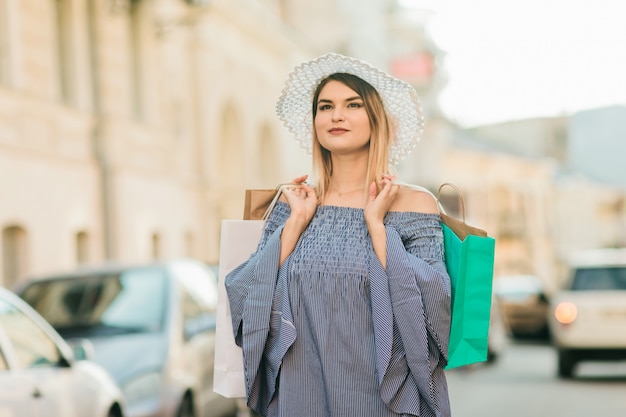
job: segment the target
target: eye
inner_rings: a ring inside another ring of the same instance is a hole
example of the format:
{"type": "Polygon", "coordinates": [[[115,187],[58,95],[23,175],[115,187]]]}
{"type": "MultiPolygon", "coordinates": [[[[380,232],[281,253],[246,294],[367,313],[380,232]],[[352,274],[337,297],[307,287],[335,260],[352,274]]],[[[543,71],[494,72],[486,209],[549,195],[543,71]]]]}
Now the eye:
{"type": "Polygon", "coordinates": [[[321,104],[320,106],[319,104],[318,111],[322,111],[331,109],[331,108],[330,104],[321,104]]]}
{"type": "Polygon", "coordinates": [[[350,108],[359,108],[363,107],[363,103],[359,102],[352,102],[347,106],[350,108]]]}

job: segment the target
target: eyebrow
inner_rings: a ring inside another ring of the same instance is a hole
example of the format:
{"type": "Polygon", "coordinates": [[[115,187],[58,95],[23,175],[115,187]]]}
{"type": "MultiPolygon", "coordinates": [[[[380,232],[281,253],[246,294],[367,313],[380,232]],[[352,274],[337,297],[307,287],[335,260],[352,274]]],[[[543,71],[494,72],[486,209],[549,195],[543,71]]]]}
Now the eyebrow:
{"type": "MultiPolygon", "coordinates": [[[[346,99],[345,101],[349,102],[357,100],[361,100],[363,99],[359,96],[354,96],[346,99]]],[[[333,101],[329,99],[319,99],[318,102],[318,104],[323,103],[333,103],[333,101]]]]}

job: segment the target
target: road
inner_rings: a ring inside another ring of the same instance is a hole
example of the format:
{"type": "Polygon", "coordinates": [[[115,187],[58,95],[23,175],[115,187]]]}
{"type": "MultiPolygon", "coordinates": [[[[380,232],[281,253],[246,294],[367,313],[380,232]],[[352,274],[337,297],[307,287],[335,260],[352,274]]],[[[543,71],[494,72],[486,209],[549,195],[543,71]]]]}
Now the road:
{"type": "Polygon", "coordinates": [[[509,343],[495,362],[489,365],[479,365],[447,371],[450,397],[453,417],[586,417],[591,416],[614,417],[626,417],[626,362],[588,363],[580,363],[574,378],[570,380],[561,380],[556,377],[556,352],[546,344],[509,343]]]}

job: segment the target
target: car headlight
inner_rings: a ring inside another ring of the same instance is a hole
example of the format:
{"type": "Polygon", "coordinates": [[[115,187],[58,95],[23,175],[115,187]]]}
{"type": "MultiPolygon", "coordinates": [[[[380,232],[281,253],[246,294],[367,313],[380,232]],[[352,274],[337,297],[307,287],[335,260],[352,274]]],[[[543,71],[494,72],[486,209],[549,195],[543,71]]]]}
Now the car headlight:
{"type": "Polygon", "coordinates": [[[554,316],[557,321],[562,324],[570,324],[574,322],[577,316],[577,309],[576,305],[570,302],[560,302],[556,307],[554,311],[554,316]]]}
{"type": "Polygon", "coordinates": [[[160,373],[156,372],[150,372],[133,379],[128,383],[124,385],[123,391],[126,402],[130,405],[137,402],[143,401],[160,396],[161,384],[162,377],[160,373]]]}

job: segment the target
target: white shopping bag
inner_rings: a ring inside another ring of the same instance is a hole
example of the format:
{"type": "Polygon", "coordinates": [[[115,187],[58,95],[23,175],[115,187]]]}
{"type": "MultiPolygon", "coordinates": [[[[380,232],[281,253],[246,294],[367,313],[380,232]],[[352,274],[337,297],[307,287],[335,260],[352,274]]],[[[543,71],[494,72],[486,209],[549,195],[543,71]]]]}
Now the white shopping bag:
{"type": "Polygon", "coordinates": [[[241,348],[235,344],[232,327],[231,314],[224,283],[224,279],[227,274],[242,263],[246,261],[255,250],[261,237],[265,220],[223,220],[221,234],[218,291],[218,297],[214,370],[214,379],[213,388],[215,392],[229,398],[246,397],[246,392],[244,376],[243,357],[241,348]]]}

